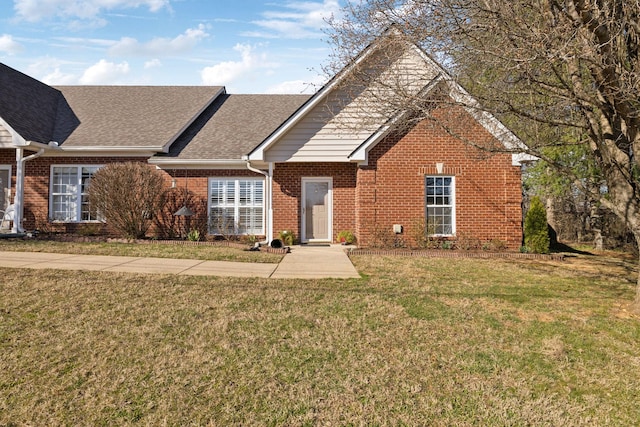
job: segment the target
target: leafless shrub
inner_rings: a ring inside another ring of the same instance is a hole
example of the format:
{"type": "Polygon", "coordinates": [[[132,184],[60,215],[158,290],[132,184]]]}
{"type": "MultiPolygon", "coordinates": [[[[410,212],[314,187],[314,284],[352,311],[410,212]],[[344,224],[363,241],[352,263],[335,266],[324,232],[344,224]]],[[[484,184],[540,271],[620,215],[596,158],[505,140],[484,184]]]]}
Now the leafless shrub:
{"type": "Polygon", "coordinates": [[[217,208],[212,210],[208,228],[209,228],[210,232],[221,237],[225,240],[230,241],[235,241],[239,240],[239,234],[238,232],[239,226],[235,223],[233,215],[229,215],[223,208],[217,208]]]}
{"type": "Polygon", "coordinates": [[[470,234],[462,232],[458,232],[456,240],[456,247],[462,250],[470,251],[473,250],[479,250],[482,246],[480,239],[470,234]]]}
{"type": "Polygon", "coordinates": [[[206,236],[208,232],[207,213],[207,200],[186,189],[180,188],[169,188],[164,191],[162,203],[162,207],[154,218],[154,223],[157,231],[158,237],[168,239],[180,238],[185,237],[191,230],[197,230],[200,236],[206,236]],[[176,216],[175,213],[184,206],[188,207],[193,212],[193,216],[176,216]]]}
{"type": "Polygon", "coordinates": [[[108,223],[111,228],[126,238],[143,238],[151,225],[153,216],[160,209],[163,191],[163,178],[161,174],[149,166],[142,163],[129,162],[109,164],[97,171],[92,178],[87,192],[91,208],[97,211],[108,223]]]}
{"type": "Polygon", "coordinates": [[[489,243],[488,241],[488,246],[489,250],[496,252],[506,251],[507,247],[507,243],[502,240],[498,239],[492,239],[489,243]]]}
{"type": "Polygon", "coordinates": [[[432,236],[435,232],[437,224],[433,222],[427,222],[425,218],[421,217],[422,218],[417,218],[412,221],[409,228],[408,233],[415,243],[416,247],[422,249],[433,249],[440,248],[442,243],[442,239],[432,236]]]}

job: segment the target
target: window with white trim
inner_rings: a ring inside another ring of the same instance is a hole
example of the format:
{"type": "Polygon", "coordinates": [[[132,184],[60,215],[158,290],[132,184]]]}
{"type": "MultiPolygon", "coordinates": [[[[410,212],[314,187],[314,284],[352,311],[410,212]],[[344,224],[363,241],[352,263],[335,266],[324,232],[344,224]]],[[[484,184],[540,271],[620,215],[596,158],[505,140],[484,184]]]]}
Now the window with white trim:
{"type": "Polygon", "coordinates": [[[102,166],[87,165],[89,166],[52,166],[51,171],[50,206],[50,216],[52,220],[66,222],[81,222],[96,221],[100,220],[96,212],[90,209],[86,192],[92,176],[102,166]]]}
{"type": "Polygon", "coordinates": [[[434,235],[448,236],[455,234],[455,181],[454,177],[448,176],[425,176],[425,210],[427,229],[427,234],[434,235]]]}
{"type": "Polygon", "coordinates": [[[219,178],[209,178],[209,233],[218,235],[231,234],[247,234],[264,235],[264,181],[260,179],[238,178],[223,179],[219,178]]]}

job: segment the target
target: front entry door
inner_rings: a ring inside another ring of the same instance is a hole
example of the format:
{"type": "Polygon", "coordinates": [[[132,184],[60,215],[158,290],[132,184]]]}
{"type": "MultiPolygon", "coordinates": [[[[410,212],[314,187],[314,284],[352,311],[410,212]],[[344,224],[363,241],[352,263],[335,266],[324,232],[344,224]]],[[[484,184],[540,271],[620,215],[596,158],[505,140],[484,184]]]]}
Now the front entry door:
{"type": "Polygon", "coordinates": [[[301,223],[302,229],[302,233],[301,238],[302,242],[325,241],[331,241],[332,231],[332,178],[303,178],[302,183],[302,219],[301,223]]]}

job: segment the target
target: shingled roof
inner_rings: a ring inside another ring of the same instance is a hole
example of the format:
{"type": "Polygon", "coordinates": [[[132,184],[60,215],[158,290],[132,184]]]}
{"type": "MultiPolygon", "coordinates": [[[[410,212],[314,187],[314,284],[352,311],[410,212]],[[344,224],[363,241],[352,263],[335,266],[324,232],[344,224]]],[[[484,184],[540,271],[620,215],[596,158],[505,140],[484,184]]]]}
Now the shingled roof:
{"type": "Polygon", "coordinates": [[[80,123],[65,141],[59,141],[64,149],[75,148],[144,148],[160,150],[166,147],[206,109],[215,98],[225,91],[221,86],[60,86],[59,89],[78,118],[80,123]]]}
{"type": "Polygon", "coordinates": [[[158,152],[151,162],[209,161],[240,160],[265,139],[309,99],[310,95],[226,95],[224,87],[216,86],[65,86],[51,87],[0,63],[0,117],[26,141],[45,143],[56,141],[64,152],[79,152],[109,150],[138,150],[142,153],[158,152]]]}
{"type": "Polygon", "coordinates": [[[4,121],[27,142],[31,141],[45,144],[56,139],[56,127],[59,108],[65,104],[64,99],[59,91],[10,67],[0,63],[0,118],[4,121]]]}
{"type": "Polygon", "coordinates": [[[180,136],[172,146],[168,154],[155,156],[153,162],[185,160],[240,160],[272,133],[279,126],[295,112],[301,105],[309,99],[310,95],[222,95],[180,136]]]}

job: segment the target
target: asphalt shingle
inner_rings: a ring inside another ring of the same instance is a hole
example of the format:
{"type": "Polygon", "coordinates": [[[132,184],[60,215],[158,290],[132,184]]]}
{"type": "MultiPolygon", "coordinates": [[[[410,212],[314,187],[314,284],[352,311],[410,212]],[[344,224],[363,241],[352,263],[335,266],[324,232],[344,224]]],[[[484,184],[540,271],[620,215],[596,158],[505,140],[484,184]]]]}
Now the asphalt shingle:
{"type": "Polygon", "coordinates": [[[218,98],[181,136],[172,147],[167,157],[184,160],[238,160],[248,153],[265,139],[309,99],[309,95],[223,95],[218,98]]]}
{"type": "Polygon", "coordinates": [[[56,128],[56,120],[59,107],[64,107],[64,99],[59,91],[20,72],[0,63],[0,116],[12,128],[27,141],[46,143],[53,140],[56,128]]]}
{"type": "Polygon", "coordinates": [[[128,147],[155,148],[162,147],[174,139],[224,88],[215,86],[58,86],[80,123],[64,141],[59,141],[63,147],[128,147]]]}

